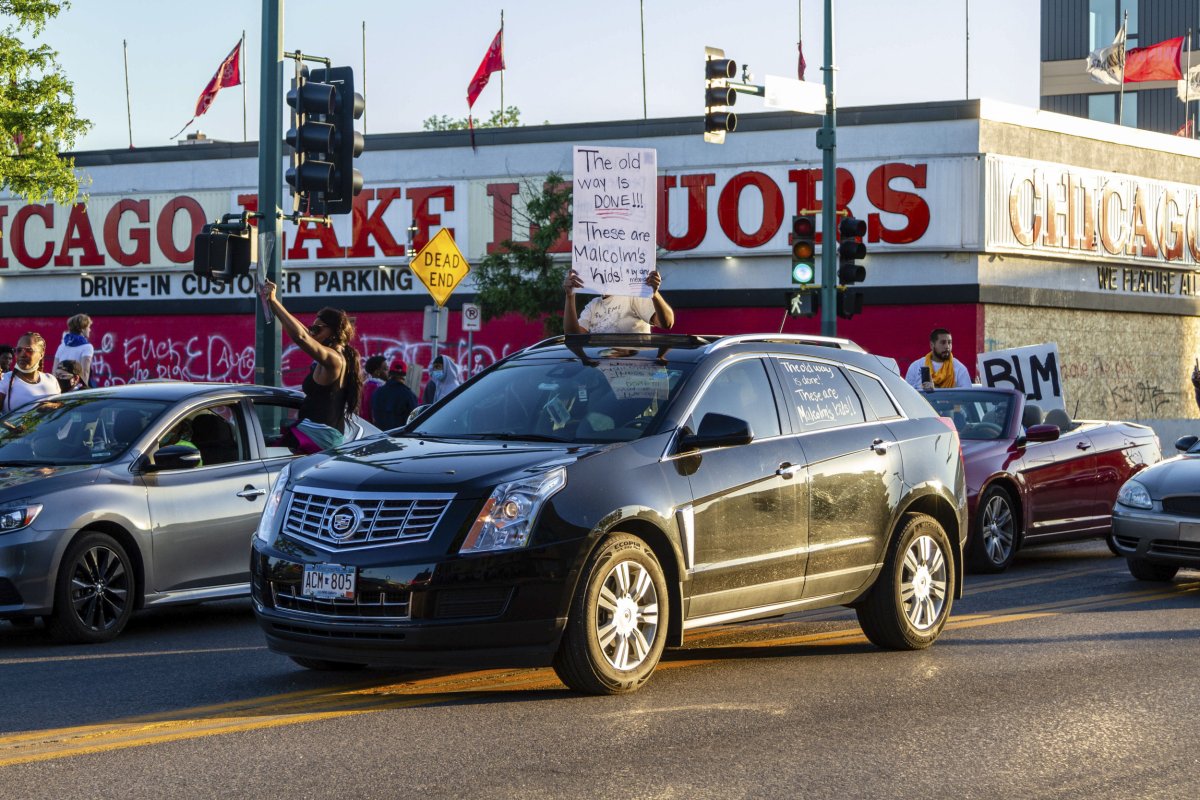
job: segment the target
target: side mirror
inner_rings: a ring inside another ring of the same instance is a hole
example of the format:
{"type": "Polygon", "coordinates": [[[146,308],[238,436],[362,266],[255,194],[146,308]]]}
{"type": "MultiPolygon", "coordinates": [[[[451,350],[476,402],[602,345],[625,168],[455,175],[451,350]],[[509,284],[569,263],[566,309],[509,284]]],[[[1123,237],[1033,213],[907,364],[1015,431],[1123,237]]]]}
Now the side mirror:
{"type": "Polygon", "coordinates": [[[426,411],[430,407],[429,403],[424,405],[420,405],[412,410],[405,423],[406,425],[410,423],[426,411]]]}
{"type": "Polygon", "coordinates": [[[702,419],[697,433],[685,432],[679,439],[679,450],[689,450],[742,445],[750,443],[753,439],[751,427],[747,421],[739,418],[717,413],[708,413],[702,419]]]}
{"type": "Polygon", "coordinates": [[[185,445],[176,444],[159,448],[152,457],[152,461],[148,458],[145,462],[145,470],[150,471],[161,471],[194,468],[201,463],[202,457],[198,449],[185,445]]]}
{"type": "Polygon", "coordinates": [[[1026,430],[1025,437],[1027,441],[1034,442],[1046,442],[1055,441],[1060,438],[1061,431],[1057,425],[1049,424],[1039,424],[1031,426],[1026,430]]]}
{"type": "Polygon", "coordinates": [[[1200,439],[1197,435],[1186,435],[1176,440],[1174,445],[1176,449],[1182,452],[1188,452],[1200,439]]]}

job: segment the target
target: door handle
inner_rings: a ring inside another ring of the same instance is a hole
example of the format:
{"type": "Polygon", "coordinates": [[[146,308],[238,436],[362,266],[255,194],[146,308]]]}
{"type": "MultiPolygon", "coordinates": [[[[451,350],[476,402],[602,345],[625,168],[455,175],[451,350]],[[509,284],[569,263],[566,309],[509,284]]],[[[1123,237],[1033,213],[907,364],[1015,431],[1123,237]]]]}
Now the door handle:
{"type": "Polygon", "coordinates": [[[1086,450],[1090,448],[1090,444],[1081,441],[1077,443],[1076,447],[1080,450],[1086,450]]]}
{"type": "Polygon", "coordinates": [[[246,499],[252,501],[266,494],[266,490],[258,489],[248,484],[244,489],[236,494],[237,497],[246,499]]]}
{"type": "Polygon", "coordinates": [[[803,465],[796,465],[788,462],[785,462],[780,465],[775,474],[786,479],[792,479],[803,467],[803,465]]]}
{"type": "Polygon", "coordinates": [[[894,442],[888,442],[878,438],[872,441],[872,448],[876,454],[882,455],[886,455],[890,446],[894,442]]]}

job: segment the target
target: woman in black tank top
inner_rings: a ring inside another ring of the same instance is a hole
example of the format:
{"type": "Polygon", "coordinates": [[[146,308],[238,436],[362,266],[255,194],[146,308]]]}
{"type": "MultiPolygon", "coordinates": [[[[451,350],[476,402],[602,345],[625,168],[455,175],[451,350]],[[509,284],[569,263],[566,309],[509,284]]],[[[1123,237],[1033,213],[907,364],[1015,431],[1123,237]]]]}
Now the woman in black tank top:
{"type": "Polygon", "coordinates": [[[356,333],[345,311],[326,307],[318,311],[312,324],[307,327],[286,310],[276,295],[276,284],[267,280],[260,290],[263,298],[294,343],[315,361],[301,387],[305,396],[299,412],[299,419],[324,424],[344,432],[346,418],[358,410],[362,388],[360,355],[349,343],[356,333]]]}

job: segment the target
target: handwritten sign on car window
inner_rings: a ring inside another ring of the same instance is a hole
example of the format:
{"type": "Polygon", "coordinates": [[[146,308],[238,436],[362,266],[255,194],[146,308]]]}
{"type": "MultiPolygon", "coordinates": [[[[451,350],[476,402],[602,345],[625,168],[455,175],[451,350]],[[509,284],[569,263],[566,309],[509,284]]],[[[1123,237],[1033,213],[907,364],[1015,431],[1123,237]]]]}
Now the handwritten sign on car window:
{"type": "Polygon", "coordinates": [[[807,430],[814,430],[861,422],[865,420],[861,402],[844,375],[833,366],[817,362],[793,360],[783,360],[782,365],[793,400],[802,425],[807,430]]]}
{"type": "Polygon", "coordinates": [[[651,297],[654,290],[645,284],[646,277],[655,269],[657,218],[657,174],[655,149],[641,148],[575,146],[574,150],[572,267],[584,281],[580,291],[600,294],[651,297]]]}
{"type": "Polygon", "coordinates": [[[669,372],[664,366],[645,362],[623,361],[604,361],[597,366],[604,374],[617,399],[639,399],[664,401],[668,398],[670,385],[669,372]]]}

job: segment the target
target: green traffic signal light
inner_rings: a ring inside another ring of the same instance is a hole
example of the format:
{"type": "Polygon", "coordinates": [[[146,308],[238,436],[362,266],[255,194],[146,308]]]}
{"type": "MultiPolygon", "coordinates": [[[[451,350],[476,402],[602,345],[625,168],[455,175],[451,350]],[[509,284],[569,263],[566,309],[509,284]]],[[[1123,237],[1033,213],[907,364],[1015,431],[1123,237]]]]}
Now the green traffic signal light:
{"type": "Polygon", "coordinates": [[[815,251],[816,217],[812,215],[797,215],[792,217],[791,254],[792,259],[791,274],[791,283],[801,285],[811,285],[815,280],[815,251]]]}

